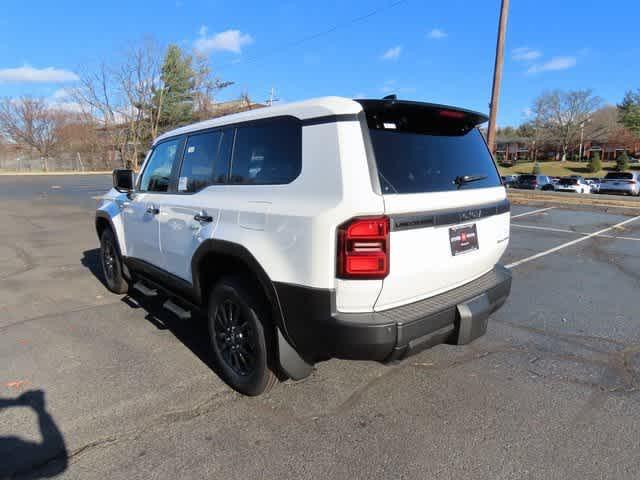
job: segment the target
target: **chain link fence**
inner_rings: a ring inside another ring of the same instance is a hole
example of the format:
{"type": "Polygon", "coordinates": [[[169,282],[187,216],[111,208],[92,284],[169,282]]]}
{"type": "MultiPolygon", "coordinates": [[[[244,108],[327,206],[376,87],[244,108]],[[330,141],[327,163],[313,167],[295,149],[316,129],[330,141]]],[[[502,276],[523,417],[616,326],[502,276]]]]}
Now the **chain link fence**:
{"type": "Polygon", "coordinates": [[[0,152],[0,172],[22,172],[26,173],[49,172],[79,172],[102,171],[110,171],[118,167],[122,167],[123,163],[116,151],[107,156],[85,155],[78,153],[69,153],[61,154],[45,159],[36,155],[13,152],[0,152]]]}

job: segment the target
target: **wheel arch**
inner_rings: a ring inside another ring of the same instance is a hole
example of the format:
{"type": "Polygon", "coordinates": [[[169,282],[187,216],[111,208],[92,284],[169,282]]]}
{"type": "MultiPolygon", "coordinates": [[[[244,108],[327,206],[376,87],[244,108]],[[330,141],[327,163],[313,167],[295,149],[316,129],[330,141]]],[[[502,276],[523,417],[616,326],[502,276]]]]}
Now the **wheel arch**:
{"type": "Polygon", "coordinates": [[[299,354],[292,345],[291,338],[286,329],[286,322],[277,292],[271,279],[255,257],[243,246],[229,241],[214,239],[208,239],[201,244],[194,254],[191,261],[193,294],[197,303],[205,308],[208,300],[206,296],[208,288],[220,278],[226,274],[236,274],[240,271],[247,273],[254,279],[264,295],[271,313],[275,334],[275,350],[280,372],[286,376],[295,380],[299,380],[308,376],[313,368],[299,354]],[[210,269],[206,268],[209,262],[215,266],[210,269]]]}
{"type": "Polygon", "coordinates": [[[253,255],[244,247],[236,243],[217,239],[208,239],[201,244],[193,255],[191,262],[193,293],[198,303],[206,307],[207,302],[207,291],[209,287],[225,274],[238,273],[238,270],[243,271],[251,276],[259,286],[267,301],[275,324],[287,336],[283,313],[276,290],[273,283],[264,269],[253,255]],[[213,268],[207,268],[207,264],[212,264],[213,268]]]}
{"type": "Polygon", "coordinates": [[[126,253],[122,247],[119,231],[116,227],[110,214],[103,210],[97,210],[95,217],[95,228],[99,241],[105,229],[109,228],[113,233],[116,240],[116,248],[118,248],[118,253],[122,256],[126,253]]]}

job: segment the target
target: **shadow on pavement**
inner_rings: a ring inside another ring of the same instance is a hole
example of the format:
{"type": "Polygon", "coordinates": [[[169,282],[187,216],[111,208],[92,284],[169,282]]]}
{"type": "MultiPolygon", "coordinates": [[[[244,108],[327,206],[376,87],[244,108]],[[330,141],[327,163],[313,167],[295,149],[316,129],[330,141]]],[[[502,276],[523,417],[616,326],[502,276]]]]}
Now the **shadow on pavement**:
{"type": "Polygon", "coordinates": [[[217,374],[218,370],[213,362],[206,319],[194,313],[191,319],[180,319],[162,307],[162,303],[167,299],[163,296],[153,297],[146,297],[136,291],[131,291],[126,295],[121,300],[130,307],[135,309],[142,308],[146,313],[145,319],[160,330],[168,330],[183,344],[206,365],[217,374]]]}
{"type": "Polygon", "coordinates": [[[23,478],[36,479],[53,477],[65,471],[68,465],[68,454],[63,436],[50,414],[46,411],[45,400],[45,393],[41,390],[26,391],[17,398],[0,398],[0,412],[5,409],[15,407],[29,407],[36,413],[42,441],[38,442],[23,439],[17,436],[0,436],[0,478],[23,478]]]}
{"type": "Polygon", "coordinates": [[[85,267],[106,287],[106,282],[102,271],[102,267],[100,261],[100,251],[99,247],[94,249],[83,251],[83,256],[81,260],[81,264],[85,267]]]}
{"type": "MultiPolygon", "coordinates": [[[[162,307],[165,297],[161,296],[155,297],[147,297],[131,289],[128,294],[121,298],[123,302],[133,309],[142,308],[147,312],[146,319],[160,330],[168,330],[200,359],[204,363],[215,371],[211,358],[206,320],[194,314],[193,318],[189,320],[181,320],[162,307]]],[[[105,281],[100,262],[100,250],[96,248],[83,252],[81,263],[106,287],[105,281]]]]}

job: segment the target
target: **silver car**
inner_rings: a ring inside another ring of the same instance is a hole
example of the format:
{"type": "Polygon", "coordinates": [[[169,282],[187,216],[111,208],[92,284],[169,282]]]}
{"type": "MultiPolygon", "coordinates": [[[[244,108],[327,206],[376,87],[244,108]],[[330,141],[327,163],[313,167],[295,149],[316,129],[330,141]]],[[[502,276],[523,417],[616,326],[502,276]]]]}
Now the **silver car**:
{"type": "Polygon", "coordinates": [[[555,191],[564,192],[580,193],[582,194],[587,193],[591,193],[591,185],[587,183],[582,177],[568,177],[566,178],[561,178],[558,183],[554,187],[555,191]]]}
{"type": "Polygon", "coordinates": [[[599,193],[608,194],[615,194],[632,195],[636,196],[640,195],[640,173],[636,172],[609,172],[602,180],[600,184],[599,193]]]}

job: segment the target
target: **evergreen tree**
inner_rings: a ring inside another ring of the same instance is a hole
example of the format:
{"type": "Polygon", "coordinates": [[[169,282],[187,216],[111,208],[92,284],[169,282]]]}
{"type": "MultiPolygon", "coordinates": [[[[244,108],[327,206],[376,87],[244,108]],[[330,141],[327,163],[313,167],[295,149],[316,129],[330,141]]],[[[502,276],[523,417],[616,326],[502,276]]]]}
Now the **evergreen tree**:
{"type": "Polygon", "coordinates": [[[640,89],[635,92],[629,91],[626,93],[622,103],[617,106],[621,123],[629,130],[636,135],[640,135],[640,89]]]}
{"type": "Polygon", "coordinates": [[[596,151],[592,154],[588,164],[589,172],[594,174],[600,171],[602,168],[600,153],[596,151]]]}
{"type": "Polygon", "coordinates": [[[624,171],[628,170],[629,166],[629,158],[625,150],[624,152],[617,157],[616,162],[617,166],[617,170],[621,172],[624,171]]]}
{"type": "Polygon", "coordinates": [[[176,45],[168,45],[161,71],[161,80],[162,86],[155,94],[154,103],[159,115],[159,125],[161,129],[167,129],[187,123],[192,120],[194,107],[194,92],[196,80],[196,74],[192,67],[192,57],[186,54],[176,45]]]}

